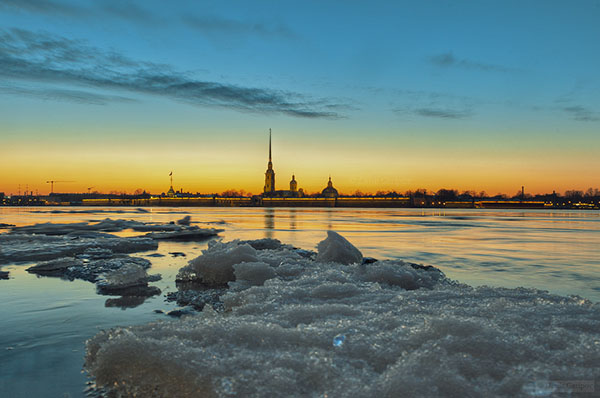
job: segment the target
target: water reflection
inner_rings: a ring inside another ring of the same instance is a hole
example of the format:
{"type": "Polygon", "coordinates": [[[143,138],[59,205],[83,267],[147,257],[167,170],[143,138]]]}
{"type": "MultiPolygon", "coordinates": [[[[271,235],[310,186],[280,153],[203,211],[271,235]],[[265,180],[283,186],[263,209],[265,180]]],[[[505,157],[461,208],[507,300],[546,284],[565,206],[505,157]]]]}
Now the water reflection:
{"type": "Polygon", "coordinates": [[[296,222],[296,209],[292,209],[294,208],[290,209],[290,228],[291,230],[295,230],[297,229],[296,222]]]}
{"type": "Polygon", "coordinates": [[[265,236],[267,238],[273,238],[274,234],[273,230],[275,229],[275,210],[272,208],[265,208],[264,214],[265,236]]]}
{"type": "Polygon", "coordinates": [[[332,221],[334,212],[334,209],[328,208],[325,211],[326,218],[327,224],[327,230],[331,230],[333,229],[332,225],[332,221]]]}
{"type": "Polygon", "coordinates": [[[119,298],[111,299],[107,299],[105,302],[105,307],[107,308],[116,307],[120,308],[124,310],[128,308],[135,308],[143,304],[148,297],[138,296],[124,296],[119,298]]]}

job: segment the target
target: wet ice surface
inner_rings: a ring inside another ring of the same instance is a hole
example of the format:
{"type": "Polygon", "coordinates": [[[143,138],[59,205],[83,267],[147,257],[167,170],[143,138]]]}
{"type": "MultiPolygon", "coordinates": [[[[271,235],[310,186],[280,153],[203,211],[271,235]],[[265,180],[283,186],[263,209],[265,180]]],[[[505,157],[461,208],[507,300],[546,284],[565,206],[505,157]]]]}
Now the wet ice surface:
{"type": "Polygon", "coordinates": [[[53,223],[43,223],[19,227],[13,227],[11,232],[18,234],[68,235],[69,236],[86,236],[90,234],[90,231],[117,232],[129,229],[138,232],[150,232],[145,236],[156,239],[205,239],[216,235],[223,230],[211,228],[206,228],[202,229],[196,226],[190,226],[191,217],[187,216],[175,223],[152,223],[129,220],[118,219],[114,220],[109,218],[96,222],[88,222],[61,224],[53,223]]]}
{"type": "Polygon", "coordinates": [[[562,297],[531,289],[473,288],[447,279],[441,271],[392,260],[363,263],[356,248],[338,234],[332,233],[318,247],[317,260],[301,256],[293,248],[271,241],[258,250],[249,242],[214,242],[178,274],[178,278],[211,286],[228,285],[230,289],[219,288],[223,305],[222,312],[207,304],[200,315],[190,315],[177,320],[103,331],[87,342],[86,368],[96,379],[98,386],[119,396],[210,396],[387,397],[410,396],[547,396],[557,392],[569,394],[559,380],[595,380],[600,368],[600,306],[579,297],[562,297]],[[345,262],[319,261],[326,253],[328,258],[345,262]]]}

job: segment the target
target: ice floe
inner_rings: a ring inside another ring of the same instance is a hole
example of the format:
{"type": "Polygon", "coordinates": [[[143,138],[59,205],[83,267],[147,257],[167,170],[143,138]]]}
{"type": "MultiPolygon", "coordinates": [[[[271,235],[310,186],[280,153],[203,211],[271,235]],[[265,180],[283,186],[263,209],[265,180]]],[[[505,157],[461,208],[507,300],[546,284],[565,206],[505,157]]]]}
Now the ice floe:
{"type": "Polygon", "coordinates": [[[95,250],[104,250],[108,253],[131,253],[157,249],[158,244],[154,239],[143,237],[118,237],[106,234],[101,236],[94,234],[92,238],[88,235],[77,236],[67,235],[60,236],[16,234],[0,234],[0,264],[50,260],[65,257],[71,257],[95,250]]]}
{"type": "Polygon", "coordinates": [[[164,224],[146,223],[130,220],[116,220],[107,219],[97,222],[85,222],[64,224],[54,223],[44,223],[12,228],[11,232],[0,234],[0,264],[16,262],[41,261],[73,256],[81,254],[90,249],[105,249],[115,253],[131,253],[156,249],[158,245],[155,240],[169,239],[174,240],[203,240],[217,235],[221,230],[212,228],[202,229],[195,226],[184,226],[173,223],[164,224]],[[119,237],[107,232],[118,232],[128,229],[140,232],[150,232],[143,236],[119,237]]]}
{"type": "Polygon", "coordinates": [[[62,235],[81,236],[95,232],[117,232],[129,229],[138,232],[150,232],[145,236],[155,239],[181,239],[186,240],[205,239],[216,235],[223,230],[220,229],[208,228],[203,229],[196,226],[189,226],[189,219],[188,224],[184,225],[177,224],[173,222],[169,223],[146,223],[133,220],[114,219],[107,218],[97,222],[84,222],[63,224],[55,223],[41,223],[27,226],[13,227],[11,232],[19,234],[40,234],[52,236],[55,235],[62,235]]]}
{"type": "Polygon", "coordinates": [[[159,275],[153,276],[149,276],[144,267],[134,262],[128,262],[112,271],[101,274],[96,281],[96,285],[100,294],[146,297],[156,295],[161,293],[159,288],[152,286],[148,286],[148,282],[160,279],[159,275]]]}

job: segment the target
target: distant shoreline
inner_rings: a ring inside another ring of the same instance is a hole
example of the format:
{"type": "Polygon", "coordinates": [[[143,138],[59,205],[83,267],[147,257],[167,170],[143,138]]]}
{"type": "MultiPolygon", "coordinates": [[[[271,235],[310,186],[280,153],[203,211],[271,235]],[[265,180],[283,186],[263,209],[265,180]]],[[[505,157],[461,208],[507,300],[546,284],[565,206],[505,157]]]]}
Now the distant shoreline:
{"type": "Polygon", "coordinates": [[[443,201],[432,198],[388,197],[355,197],[319,198],[308,197],[300,198],[272,198],[256,196],[252,197],[225,197],[213,196],[211,197],[159,197],[143,198],[127,197],[83,199],[54,201],[42,200],[31,200],[14,203],[3,203],[7,207],[34,207],[58,206],[109,207],[114,206],[137,207],[281,207],[300,208],[304,207],[347,208],[437,208],[470,209],[562,209],[595,210],[600,209],[597,202],[580,202],[520,200],[481,200],[459,201],[443,201]]]}

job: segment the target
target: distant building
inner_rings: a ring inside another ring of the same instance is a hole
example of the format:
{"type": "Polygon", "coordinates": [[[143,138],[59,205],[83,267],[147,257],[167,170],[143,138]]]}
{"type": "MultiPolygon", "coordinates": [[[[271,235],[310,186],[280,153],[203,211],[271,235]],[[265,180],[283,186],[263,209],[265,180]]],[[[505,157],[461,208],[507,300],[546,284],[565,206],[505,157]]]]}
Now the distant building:
{"type": "Polygon", "coordinates": [[[272,147],[271,143],[272,139],[272,133],[270,128],[269,130],[269,157],[267,169],[265,173],[265,181],[263,193],[262,197],[273,197],[286,198],[301,197],[305,194],[302,189],[298,189],[298,184],[295,179],[295,175],[292,175],[292,179],[290,182],[290,190],[275,190],[275,173],[273,169],[272,156],[272,147]]]}
{"type": "Polygon", "coordinates": [[[265,173],[265,177],[264,194],[271,195],[275,192],[275,173],[273,169],[272,159],[271,152],[271,129],[269,129],[269,156],[268,165],[267,169],[265,173]]]}
{"type": "Polygon", "coordinates": [[[171,197],[175,197],[175,192],[173,188],[173,181],[172,176],[173,172],[171,171],[169,175],[170,177],[170,188],[168,192],[167,191],[167,196],[173,198],[171,197]]]}
{"type": "Polygon", "coordinates": [[[338,193],[337,189],[334,188],[332,184],[331,178],[330,176],[327,185],[327,187],[321,192],[321,196],[329,198],[337,198],[339,194],[338,193]]]}
{"type": "Polygon", "coordinates": [[[292,180],[290,182],[290,191],[293,192],[297,192],[298,190],[297,185],[297,181],[295,179],[295,175],[292,175],[292,180]]]}

